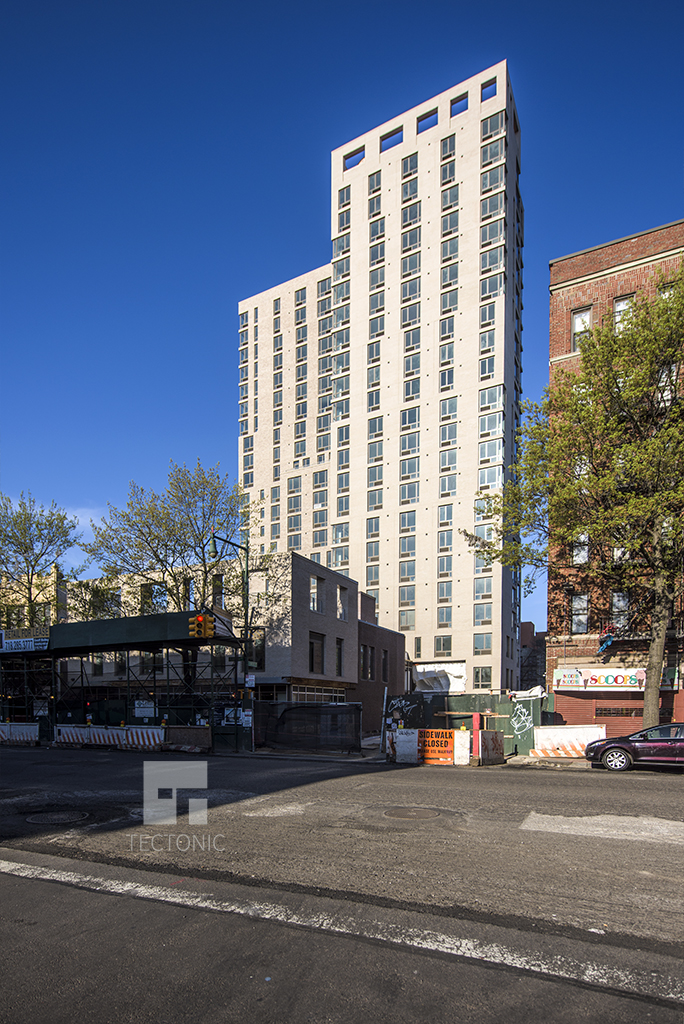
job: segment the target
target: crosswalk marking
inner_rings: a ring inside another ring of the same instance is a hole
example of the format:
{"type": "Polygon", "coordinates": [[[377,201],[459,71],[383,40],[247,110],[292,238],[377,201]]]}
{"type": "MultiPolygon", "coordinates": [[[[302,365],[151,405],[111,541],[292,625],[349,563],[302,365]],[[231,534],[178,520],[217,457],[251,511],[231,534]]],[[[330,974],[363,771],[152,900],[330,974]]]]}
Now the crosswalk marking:
{"type": "MultiPolygon", "coordinates": [[[[610,963],[615,951],[598,949],[593,959],[582,959],[531,950],[491,941],[486,941],[463,934],[458,935],[378,921],[361,922],[349,915],[326,912],[299,912],[281,904],[263,900],[221,900],[192,891],[119,879],[112,879],[0,859],[0,873],[18,877],[60,883],[96,892],[156,901],[201,910],[232,914],[335,934],[374,940],[394,946],[450,955],[463,959],[526,971],[541,976],[584,983],[599,988],[684,1004],[684,978],[657,972],[624,969],[618,962],[610,963]]],[[[461,928],[464,922],[454,922],[461,928]]]]}
{"type": "Polygon", "coordinates": [[[631,840],[635,841],[684,845],[684,822],[680,821],[648,817],[605,815],[570,817],[559,815],[545,815],[531,811],[519,827],[524,830],[602,838],[631,840]]]}

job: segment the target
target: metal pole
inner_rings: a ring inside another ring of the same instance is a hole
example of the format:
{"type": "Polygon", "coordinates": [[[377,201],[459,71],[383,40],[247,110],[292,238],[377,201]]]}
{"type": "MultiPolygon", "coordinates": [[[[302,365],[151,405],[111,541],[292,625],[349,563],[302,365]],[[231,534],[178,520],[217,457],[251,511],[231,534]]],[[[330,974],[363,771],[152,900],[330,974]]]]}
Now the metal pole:
{"type": "Polygon", "coordinates": [[[380,741],[380,753],[383,753],[383,748],[385,743],[387,708],[388,687],[385,685],[384,692],[382,710],[381,738],[380,741]]]}
{"type": "MultiPolygon", "coordinates": [[[[245,689],[245,694],[247,690],[247,678],[249,667],[249,659],[248,655],[251,647],[250,638],[251,631],[249,625],[249,534],[247,534],[245,549],[245,561],[243,591],[243,609],[245,636],[244,661],[245,689]]],[[[255,711],[254,688],[252,688],[251,699],[252,710],[251,717],[250,744],[251,753],[255,751],[255,711]]]]}
{"type": "Polygon", "coordinates": [[[238,710],[238,698],[237,691],[239,684],[239,672],[238,667],[239,661],[237,649],[235,647],[233,652],[234,666],[234,678],[235,696],[233,702],[233,718],[234,726],[235,746],[236,754],[239,750],[238,737],[238,718],[237,714],[238,710]]]}
{"type": "Polygon", "coordinates": [[[24,656],[24,679],[23,683],[24,695],[24,720],[28,720],[29,700],[29,683],[30,675],[29,662],[26,653],[24,656]]]}
{"type": "MultiPolygon", "coordinates": [[[[249,532],[247,529],[245,539],[247,543],[243,545],[215,534],[212,530],[212,536],[209,551],[210,558],[215,558],[219,555],[216,546],[217,539],[244,553],[244,559],[242,577],[242,599],[243,621],[242,637],[244,686],[243,695],[243,710],[247,710],[247,704],[251,702],[251,749],[254,750],[254,704],[253,697],[247,697],[247,676],[249,674],[248,653],[250,636],[249,617],[249,532]]],[[[236,675],[235,682],[238,683],[238,669],[236,656],[236,675]]],[[[236,715],[235,727],[237,744],[237,713],[236,715]]]]}
{"type": "Polygon", "coordinates": [[[55,740],[56,713],[56,701],[57,703],[56,692],[57,688],[56,683],[56,664],[54,654],[51,659],[51,697],[48,701],[49,725],[49,732],[50,740],[55,740]]]}
{"type": "MultiPolygon", "coordinates": [[[[170,650],[167,645],[166,652],[166,714],[160,717],[160,721],[166,719],[168,728],[169,714],[169,707],[170,669],[170,650]]],[[[159,709],[157,709],[158,713],[159,709]]]]}

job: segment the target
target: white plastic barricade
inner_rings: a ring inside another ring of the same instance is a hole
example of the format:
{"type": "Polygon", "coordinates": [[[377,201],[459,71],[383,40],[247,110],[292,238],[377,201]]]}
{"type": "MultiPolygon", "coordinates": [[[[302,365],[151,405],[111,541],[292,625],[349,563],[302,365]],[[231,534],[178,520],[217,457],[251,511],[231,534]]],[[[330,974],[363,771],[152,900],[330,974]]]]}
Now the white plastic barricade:
{"type": "Polygon", "coordinates": [[[126,749],[151,750],[159,750],[164,740],[164,735],[165,731],[164,727],[129,727],[126,729],[127,737],[126,749]]]}
{"type": "Polygon", "coordinates": [[[127,739],[125,727],[111,727],[107,728],[100,726],[87,726],[87,738],[83,741],[89,745],[106,746],[114,746],[121,749],[127,749],[127,739]]]}
{"type": "Polygon", "coordinates": [[[0,743],[11,745],[37,744],[39,740],[39,723],[0,723],[0,743]]]}
{"type": "Polygon", "coordinates": [[[582,758],[587,744],[594,741],[606,738],[606,726],[590,725],[571,725],[569,726],[550,726],[534,727],[534,748],[530,750],[530,755],[534,757],[549,758],[559,757],[582,758]]]}
{"type": "Polygon", "coordinates": [[[107,746],[127,750],[159,750],[164,740],[165,731],[164,727],[115,727],[68,725],[56,725],[54,731],[54,744],[107,746]]]}
{"type": "Polygon", "coordinates": [[[89,742],[89,726],[67,725],[57,725],[54,729],[53,742],[58,745],[61,744],[83,744],[89,742]]]}

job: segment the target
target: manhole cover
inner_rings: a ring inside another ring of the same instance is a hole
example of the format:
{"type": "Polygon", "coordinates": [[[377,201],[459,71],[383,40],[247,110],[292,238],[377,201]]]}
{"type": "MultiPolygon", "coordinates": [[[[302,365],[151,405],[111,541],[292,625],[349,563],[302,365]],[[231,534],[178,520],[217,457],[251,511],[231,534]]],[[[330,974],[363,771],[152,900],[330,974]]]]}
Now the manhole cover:
{"type": "Polygon", "coordinates": [[[26,819],[29,823],[46,824],[68,824],[83,820],[89,816],[87,812],[67,811],[58,811],[56,812],[45,812],[32,815],[26,819]]]}
{"type": "Polygon", "coordinates": [[[397,807],[388,809],[384,812],[386,816],[403,819],[427,819],[434,818],[439,816],[439,812],[435,810],[427,808],[405,807],[397,807]]]}

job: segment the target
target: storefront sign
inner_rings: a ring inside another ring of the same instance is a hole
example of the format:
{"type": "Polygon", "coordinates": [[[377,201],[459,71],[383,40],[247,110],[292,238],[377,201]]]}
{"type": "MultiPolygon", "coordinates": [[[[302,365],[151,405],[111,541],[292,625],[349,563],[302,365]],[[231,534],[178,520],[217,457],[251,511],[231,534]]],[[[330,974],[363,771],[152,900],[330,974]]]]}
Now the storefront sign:
{"type": "Polygon", "coordinates": [[[49,642],[49,625],[23,628],[10,628],[0,631],[0,654],[47,650],[49,642]]]}
{"type": "MultiPolygon", "coordinates": [[[[553,685],[553,691],[564,690],[586,691],[597,690],[643,691],[646,677],[646,668],[624,668],[619,666],[604,665],[600,666],[588,666],[580,668],[563,668],[554,670],[553,685]]],[[[666,668],[663,672],[660,688],[664,690],[674,690],[679,688],[676,668],[666,668]]]]}

